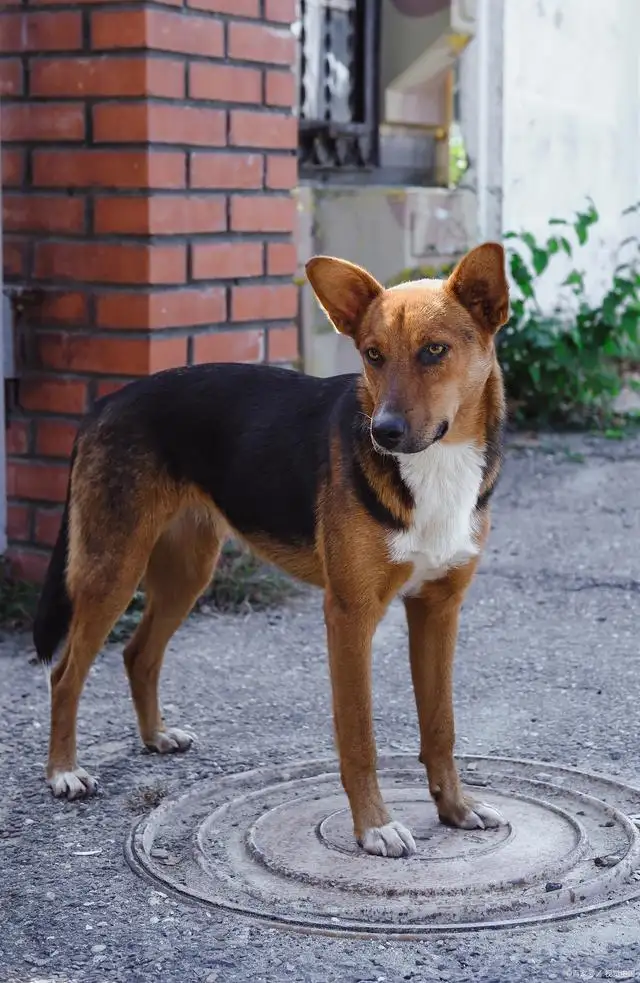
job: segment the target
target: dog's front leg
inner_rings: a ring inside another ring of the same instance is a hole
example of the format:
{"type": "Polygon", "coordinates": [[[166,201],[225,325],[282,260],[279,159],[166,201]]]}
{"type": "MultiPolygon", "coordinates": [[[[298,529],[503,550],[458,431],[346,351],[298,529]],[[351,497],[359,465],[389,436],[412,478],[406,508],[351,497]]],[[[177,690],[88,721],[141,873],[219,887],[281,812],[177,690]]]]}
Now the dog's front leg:
{"type": "Polygon", "coordinates": [[[466,829],[493,827],[501,824],[505,821],[495,809],[466,795],[463,791],[454,758],[455,735],[452,686],[453,666],[458,627],[459,612],[464,591],[451,593],[433,588],[425,596],[404,598],[408,624],[411,669],[420,726],[420,761],[426,766],[430,791],[436,804],[441,823],[466,829]]]}
{"type": "Polygon", "coordinates": [[[325,598],[325,610],[336,737],[343,785],[350,803],[356,839],[367,853],[389,857],[407,856],[416,850],[411,832],[399,823],[392,821],[381,795],[376,772],[376,748],[373,726],[371,680],[371,644],[376,625],[382,613],[375,610],[375,606],[349,605],[339,600],[328,591],[325,598]]]}

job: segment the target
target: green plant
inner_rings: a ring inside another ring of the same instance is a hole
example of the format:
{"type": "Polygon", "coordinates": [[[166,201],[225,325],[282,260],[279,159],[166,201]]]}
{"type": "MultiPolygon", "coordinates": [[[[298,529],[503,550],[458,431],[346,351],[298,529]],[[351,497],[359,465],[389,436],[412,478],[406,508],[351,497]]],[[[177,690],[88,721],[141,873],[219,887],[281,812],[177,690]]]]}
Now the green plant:
{"type": "MultiPolygon", "coordinates": [[[[224,547],[212,582],[197,602],[195,611],[233,613],[246,613],[253,610],[265,610],[277,606],[296,591],[296,585],[292,579],[253,555],[247,548],[230,540],[224,547]]],[[[21,631],[31,629],[41,588],[14,577],[9,562],[0,557],[0,630],[21,631]]],[[[125,643],[133,633],[140,622],[145,606],[144,590],[137,590],[126,610],[113,628],[107,640],[111,643],[125,643]]]]}
{"type": "MultiPolygon", "coordinates": [[[[585,291],[585,276],[575,257],[587,243],[600,215],[590,200],[585,210],[577,212],[573,220],[550,219],[550,234],[541,241],[529,232],[511,232],[506,235],[508,263],[512,279],[511,318],[499,336],[499,356],[504,372],[507,392],[516,420],[530,424],[595,425],[603,427],[611,416],[611,407],[623,384],[623,370],[628,363],[639,361],[640,275],[640,253],[636,239],[625,240],[620,246],[631,257],[616,266],[604,295],[597,303],[590,302],[585,291]],[[541,278],[560,257],[571,259],[571,267],[562,284],[557,303],[550,313],[542,309],[537,293],[541,278]]],[[[634,205],[623,214],[637,211],[640,205],[634,205]]]]}
{"type": "Polygon", "coordinates": [[[439,266],[420,266],[405,268],[389,279],[385,284],[386,288],[398,285],[402,283],[419,279],[443,279],[449,276],[455,265],[453,262],[448,264],[443,264],[439,266]]]}
{"type": "MultiPolygon", "coordinates": [[[[242,545],[230,540],[224,546],[212,581],[196,603],[195,610],[204,613],[246,613],[250,611],[265,610],[280,604],[297,589],[294,582],[279,570],[263,562],[242,545]]],[[[145,604],[145,596],[143,590],[138,590],[126,610],[112,630],[109,637],[109,643],[123,643],[133,634],[141,619],[145,604]]]]}
{"type": "Polygon", "coordinates": [[[7,560],[0,557],[0,628],[16,631],[26,630],[31,626],[35,614],[39,593],[39,589],[34,585],[20,580],[15,577],[7,560]]]}

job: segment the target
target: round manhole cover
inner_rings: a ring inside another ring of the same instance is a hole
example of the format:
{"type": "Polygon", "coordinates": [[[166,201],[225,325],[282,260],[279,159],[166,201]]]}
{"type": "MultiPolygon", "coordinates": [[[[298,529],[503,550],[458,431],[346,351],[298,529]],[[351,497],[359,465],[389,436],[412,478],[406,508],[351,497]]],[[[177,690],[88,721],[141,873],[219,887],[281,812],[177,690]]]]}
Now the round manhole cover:
{"type": "Polygon", "coordinates": [[[640,790],[603,777],[536,762],[477,757],[457,759],[465,785],[501,811],[509,824],[493,830],[467,831],[442,827],[429,797],[423,768],[407,755],[388,755],[379,760],[380,785],[395,818],[411,828],[419,851],[408,859],[394,860],[365,855],[354,843],[348,806],[334,761],[318,761],[222,777],[175,800],[168,800],[136,825],[126,847],[133,868],[165,888],[202,903],[257,918],[280,926],[328,932],[378,934],[413,937],[436,931],[504,927],[562,918],[619,904],[640,896],[640,835],[634,820],[640,812],[640,790]]]}

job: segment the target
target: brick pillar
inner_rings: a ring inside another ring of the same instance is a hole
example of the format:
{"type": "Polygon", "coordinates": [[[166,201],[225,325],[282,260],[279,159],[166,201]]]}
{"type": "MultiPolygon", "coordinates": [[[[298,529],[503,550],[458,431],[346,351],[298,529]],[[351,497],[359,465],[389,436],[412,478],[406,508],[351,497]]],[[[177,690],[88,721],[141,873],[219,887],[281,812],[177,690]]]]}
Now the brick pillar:
{"type": "Polygon", "coordinates": [[[298,357],[297,291],[292,281],[296,261],[292,238],[296,206],[290,192],[297,180],[294,62],[295,42],[290,30],[296,0],[190,0],[151,4],[81,3],[58,11],[46,0],[21,5],[15,0],[0,16],[0,72],[5,280],[10,289],[26,288],[20,340],[27,357],[15,407],[11,408],[7,460],[10,553],[21,576],[40,578],[58,527],[67,478],[67,459],[79,417],[100,397],[133,378],[169,367],[206,361],[269,361],[293,364],[298,357]]]}

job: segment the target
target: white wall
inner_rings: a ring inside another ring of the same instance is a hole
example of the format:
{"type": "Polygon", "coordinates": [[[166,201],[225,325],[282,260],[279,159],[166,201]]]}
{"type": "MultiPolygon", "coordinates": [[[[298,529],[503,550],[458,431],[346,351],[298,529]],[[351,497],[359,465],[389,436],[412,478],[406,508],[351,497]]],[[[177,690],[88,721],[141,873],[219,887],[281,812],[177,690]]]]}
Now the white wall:
{"type": "MultiPolygon", "coordinates": [[[[491,16],[500,12],[503,26],[503,91],[502,154],[502,230],[523,229],[542,234],[550,216],[566,217],[584,204],[586,196],[592,196],[602,220],[594,228],[594,242],[586,264],[590,292],[597,296],[614,261],[614,251],[624,235],[640,232],[640,218],[623,222],[619,213],[640,198],[640,0],[503,0],[483,0],[491,16]]],[[[552,297],[555,284],[547,283],[546,296],[552,297]]]]}

